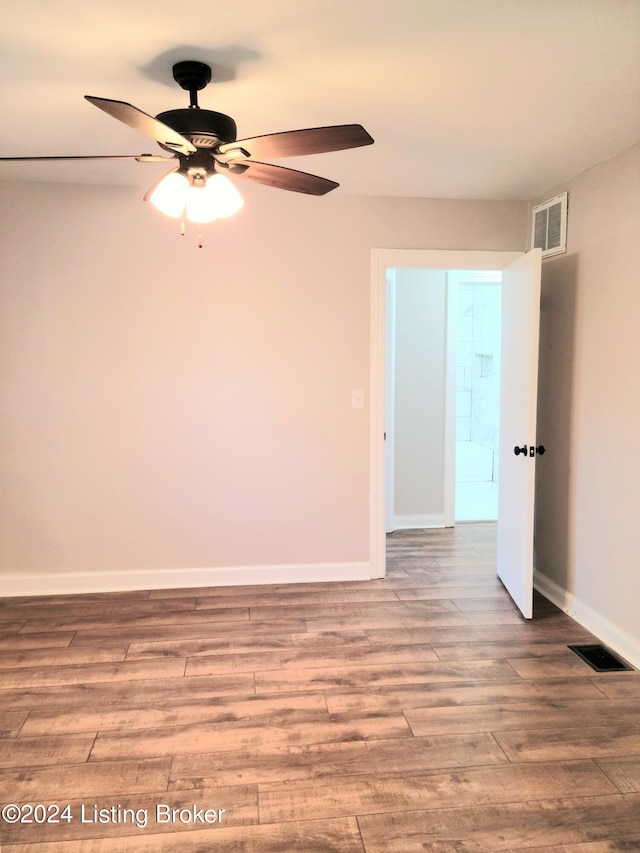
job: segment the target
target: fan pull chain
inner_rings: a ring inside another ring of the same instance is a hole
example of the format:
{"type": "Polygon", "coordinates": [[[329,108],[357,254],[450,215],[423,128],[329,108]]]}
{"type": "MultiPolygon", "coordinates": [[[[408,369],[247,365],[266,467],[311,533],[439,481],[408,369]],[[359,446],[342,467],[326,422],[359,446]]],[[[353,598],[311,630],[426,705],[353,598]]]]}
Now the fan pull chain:
{"type": "MultiPolygon", "coordinates": [[[[184,210],[181,217],[180,226],[180,232],[181,236],[186,236],[186,227],[184,210]]],[[[203,243],[202,226],[203,225],[199,224],[198,229],[198,247],[203,249],[203,243]]]]}

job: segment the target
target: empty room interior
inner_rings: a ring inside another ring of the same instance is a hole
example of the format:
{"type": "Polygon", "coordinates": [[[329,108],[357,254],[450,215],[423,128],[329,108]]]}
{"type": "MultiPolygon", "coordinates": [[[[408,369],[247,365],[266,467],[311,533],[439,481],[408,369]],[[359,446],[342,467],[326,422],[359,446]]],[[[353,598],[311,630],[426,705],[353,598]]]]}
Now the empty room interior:
{"type": "Polygon", "coordinates": [[[592,853],[640,850],[640,573],[638,569],[640,296],[637,256],[640,230],[640,0],[396,0],[316,0],[176,5],[23,1],[3,14],[0,155],[0,850],[4,853],[160,853],[215,850],[221,853],[592,853]]]}

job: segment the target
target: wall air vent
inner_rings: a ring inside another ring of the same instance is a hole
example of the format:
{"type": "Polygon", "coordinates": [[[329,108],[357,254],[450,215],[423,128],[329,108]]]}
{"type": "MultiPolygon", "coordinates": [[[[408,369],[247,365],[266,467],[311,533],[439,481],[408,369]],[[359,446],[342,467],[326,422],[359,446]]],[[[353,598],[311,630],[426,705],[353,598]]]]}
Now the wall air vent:
{"type": "Polygon", "coordinates": [[[568,194],[565,192],[545,202],[534,207],[532,213],[532,248],[542,248],[542,257],[546,257],[566,252],[567,213],[568,205],[568,194]]]}

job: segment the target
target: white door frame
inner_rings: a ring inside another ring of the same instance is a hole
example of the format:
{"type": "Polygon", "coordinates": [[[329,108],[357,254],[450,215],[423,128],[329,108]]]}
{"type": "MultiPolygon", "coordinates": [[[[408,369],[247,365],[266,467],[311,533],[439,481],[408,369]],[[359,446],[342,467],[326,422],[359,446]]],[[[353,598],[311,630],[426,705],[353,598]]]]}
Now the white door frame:
{"type": "Polygon", "coordinates": [[[395,526],[395,383],[394,379],[395,371],[396,284],[395,275],[391,276],[387,270],[386,303],[386,330],[385,405],[384,445],[385,457],[385,533],[394,532],[395,526]]]}
{"type": "Polygon", "coordinates": [[[385,390],[386,381],[387,287],[387,268],[403,268],[449,270],[463,269],[480,270],[500,270],[524,254],[524,252],[403,249],[372,249],[371,254],[370,321],[370,545],[371,578],[384,577],[386,569],[385,476],[385,450],[384,443],[386,395],[385,390]]]}

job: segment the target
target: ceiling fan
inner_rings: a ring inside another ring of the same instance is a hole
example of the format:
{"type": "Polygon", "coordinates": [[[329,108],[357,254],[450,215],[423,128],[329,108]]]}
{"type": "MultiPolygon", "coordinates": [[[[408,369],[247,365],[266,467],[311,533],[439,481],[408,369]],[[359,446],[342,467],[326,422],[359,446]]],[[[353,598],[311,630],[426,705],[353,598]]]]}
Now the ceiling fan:
{"type": "Polygon", "coordinates": [[[360,124],[310,128],[275,133],[238,140],[235,121],[229,115],[199,108],[198,94],[211,80],[211,67],[199,61],[183,61],[173,65],[173,77],[182,88],[190,93],[190,104],[188,108],[165,111],[154,117],[126,102],[85,95],[88,101],[108,114],[157,142],[170,156],[148,154],[24,157],[1,157],[0,161],[127,160],[146,162],[177,161],[175,166],[149,189],[144,197],[169,216],[203,222],[234,213],[243,203],[234,185],[223,176],[229,174],[276,188],[319,196],[336,188],[339,184],[326,178],[264,162],[263,157],[268,159],[337,151],[371,144],[375,141],[360,124]]]}

